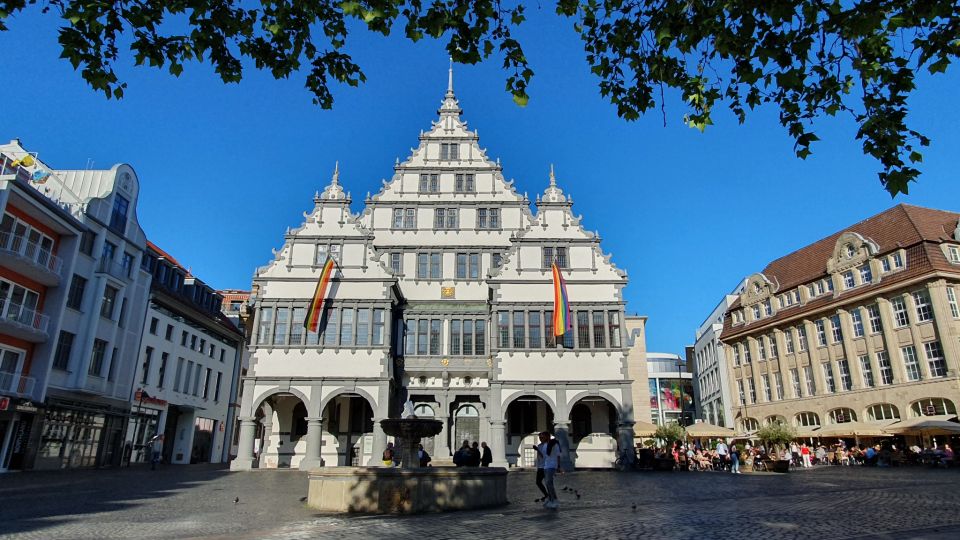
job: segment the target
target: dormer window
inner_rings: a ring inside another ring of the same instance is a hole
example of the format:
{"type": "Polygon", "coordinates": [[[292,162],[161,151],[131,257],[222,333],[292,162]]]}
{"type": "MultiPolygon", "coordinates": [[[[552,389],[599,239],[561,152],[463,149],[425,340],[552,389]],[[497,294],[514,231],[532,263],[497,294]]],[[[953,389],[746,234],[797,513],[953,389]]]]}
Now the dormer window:
{"type": "Polygon", "coordinates": [[[766,316],[771,316],[772,314],[772,306],[771,302],[768,298],[764,303],[764,311],[766,316]]]}
{"type": "Polygon", "coordinates": [[[853,272],[849,270],[843,273],[843,281],[845,289],[850,289],[855,287],[855,282],[853,272]]]}
{"type": "Polygon", "coordinates": [[[761,318],[761,314],[760,307],[759,305],[754,305],[753,308],[753,316],[754,320],[758,320],[761,318]]]}
{"type": "Polygon", "coordinates": [[[960,247],[952,245],[948,246],[948,250],[949,258],[950,262],[956,264],[960,264],[960,247]]]}
{"type": "Polygon", "coordinates": [[[441,143],[441,147],[440,160],[459,160],[459,144],[455,143],[441,143]]]}
{"type": "Polygon", "coordinates": [[[891,271],[891,267],[890,262],[888,258],[884,258],[880,260],[881,268],[882,272],[886,273],[887,272],[891,271]]]}
{"type": "Polygon", "coordinates": [[[901,268],[904,266],[902,257],[900,253],[898,252],[897,252],[892,255],[893,264],[894,268],[901,268]]]}
{"type": "Polygon", "coordinates": [[[872,281],[872,272],[868,263],[860,267],[860,278],[861,284],[870,284],[872,281]]]}
{"type": "Polygon", "coordinates": [[[754,289],[755,293],[759,294],[761,291],[761,287],[759,283],[755,283],[754,285],[754,289]]]}

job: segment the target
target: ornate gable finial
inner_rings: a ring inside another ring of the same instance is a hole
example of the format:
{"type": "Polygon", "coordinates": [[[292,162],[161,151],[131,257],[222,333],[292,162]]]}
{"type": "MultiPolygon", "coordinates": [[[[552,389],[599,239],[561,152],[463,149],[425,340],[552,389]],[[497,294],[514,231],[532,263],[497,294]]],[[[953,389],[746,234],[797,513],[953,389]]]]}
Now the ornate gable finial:
{"type": "Polygon", "coordinates": [[[562,203],[567,201],[567,199],[564,195],[562,190],[557,187],[553,164],[550,165],[549,182],[549,186],[544,192],[544,196],[542,200],[546,202],[562,203]]]}
{"type": "Polygon", "coordinates": [[[441,117],[448,116],[459,116],[462,112],[453,90],[453,61],[451,56],[448,74],[448,87],[443,100],[441,107],[438,111],[441,117]]]}
{"type": "Polygon", "coordinates": [[[330,183],[320,196],[320,200],[344,200],[346,196],[342,187],[339,182],[339,164],[337,160],[335,167],[330,183]]]}

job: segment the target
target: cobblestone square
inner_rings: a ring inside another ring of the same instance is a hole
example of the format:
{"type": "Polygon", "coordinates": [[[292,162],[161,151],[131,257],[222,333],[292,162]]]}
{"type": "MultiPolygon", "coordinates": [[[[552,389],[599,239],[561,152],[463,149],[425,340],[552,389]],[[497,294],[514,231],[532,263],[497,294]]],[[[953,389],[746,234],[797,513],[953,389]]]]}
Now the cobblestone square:
{"type": "Polygon", "coordinates": [[[498,509],[405,517],[383,516],[324,516],[305,507],[306,474],[296,471],[260,471],[232,473],[219,466],[190,466],[151,471],[146,469],[29,473],[0,476],[0,539],[236,538],[289,540],[313,538],[513,538],[545,534],[576,538],[832,538],[956,538],[960,517],[960,471],[950,470],[831,467],[780,475],[708,473],[620,473],[581,471],[558,477],[558,488],[563,488],[559,512],[540,509],[532,473],[518,472],[509,475],[510,505],[498,509]]]}

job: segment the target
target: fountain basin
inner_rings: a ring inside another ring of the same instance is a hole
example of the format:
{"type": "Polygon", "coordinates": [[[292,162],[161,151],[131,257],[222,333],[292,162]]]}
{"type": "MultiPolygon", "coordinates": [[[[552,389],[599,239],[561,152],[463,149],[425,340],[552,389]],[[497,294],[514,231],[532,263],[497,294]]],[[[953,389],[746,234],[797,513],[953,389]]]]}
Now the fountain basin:
{"type": "Polygon", "coordinates": [[[309,473],[308,506],[323,512],[381,513],[409,514],[494,507],[507,504],[506,492],[507,472],[505,468],[435,468],[431,467],[410,469],[387,467],[338,467],[326,469],[315,469],[309,473]]]}

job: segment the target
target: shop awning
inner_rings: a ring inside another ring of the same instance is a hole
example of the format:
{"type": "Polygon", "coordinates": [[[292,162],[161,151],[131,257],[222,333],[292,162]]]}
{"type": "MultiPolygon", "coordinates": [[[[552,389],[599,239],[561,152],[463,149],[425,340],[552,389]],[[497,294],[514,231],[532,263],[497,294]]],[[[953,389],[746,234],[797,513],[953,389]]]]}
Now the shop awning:
{"type": "Polygon", "coordinates": [[[960,424],[951,420],[956,419],[956,415],[939,415],[937,416],[929,416],[907,419],[887,426],[886,431],[891,434],[904,435],[945,435],[960,434],[960,424]]]}
{"type": "Polygon", "coordinates": [[[858,422],[846,422],[848,423],[826,425],[822,427],[818,430],[814,431],[812,436],[821,437],[832,437],[855,436],[873,437],[878,436],[891,436],[886,428],[889,422],[870,423],[858,422]]]}
{"type": "Polygon", "coordinates": [[[700,422],[686,427],[686,433],[688,438],[727,438],[736,436],[736,432],[732,429],[711,424],[704,422],[700,422]]]}
{"type": "Polygon", "coordinates": [[[636,421],[633,427],[635,439],[646,436],[652,436],[656,431],[658,426],[652,423],[640,421],[636,421]]]}

